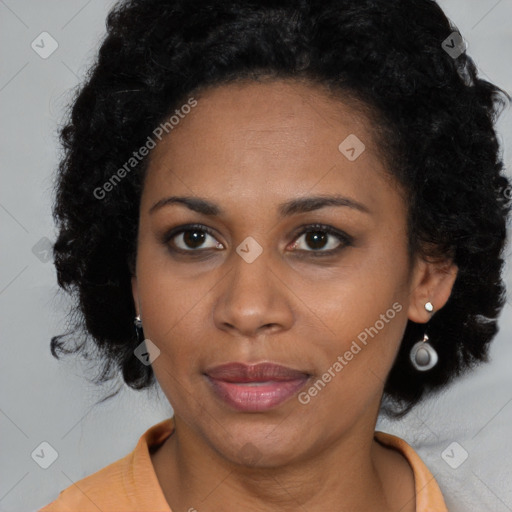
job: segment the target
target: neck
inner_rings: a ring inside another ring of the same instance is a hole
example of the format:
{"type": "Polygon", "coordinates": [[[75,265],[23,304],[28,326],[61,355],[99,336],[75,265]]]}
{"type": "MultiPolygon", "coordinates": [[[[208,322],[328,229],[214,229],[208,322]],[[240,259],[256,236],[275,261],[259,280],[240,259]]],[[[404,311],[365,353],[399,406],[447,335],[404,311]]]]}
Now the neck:
{"type": "Polygon", "coordinates": [[[165,496],[173,511],[184,510],[238,512],[242,509],[248,512],[296,511],[302,507],[309,512],[330,510],[340,512],[360,510],[378,510],[382,512],[400,509],[404,512],[414,511],[414,494],[411,498],[411,469],[399,453],[382,446],[373,439],[375,423],[362,435],[361,426],[357,425],[343,436],[328,444],[323,440],[321,452],[302,453],[300,457],[286,464],[269,467],[251,467],[235,464],[218,454],[179,418],[175,416],[175,431],[152,457],[156,472],[165,496]],[[404,486],[404,480],[408,475],[410,484],[404,486]]]}

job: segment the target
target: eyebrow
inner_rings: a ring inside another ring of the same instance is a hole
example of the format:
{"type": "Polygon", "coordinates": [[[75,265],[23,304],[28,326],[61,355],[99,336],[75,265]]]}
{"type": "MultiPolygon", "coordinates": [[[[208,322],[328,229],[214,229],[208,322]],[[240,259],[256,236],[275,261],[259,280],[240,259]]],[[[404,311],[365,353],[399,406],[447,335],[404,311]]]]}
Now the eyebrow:
{"type": "MultiPolygon", "coordinates": [[[[321,195],[319,196],[313,196],[296,198],[278,205],[278,212],[281,217],[288,217],[295,214],[304,213],[331,206],[347,207],[364,213],[371,214],[370,210],[364,205],[352,199],[339,195],[321,195]]],[[[225,213],[221,207],[203,198],[192,196],[172,196],[159,199],[149,210],[149,215],[166,206],[176,204],[182,204],[192,211],[197,212],[206,216],[219,216],[225,213]]]]}

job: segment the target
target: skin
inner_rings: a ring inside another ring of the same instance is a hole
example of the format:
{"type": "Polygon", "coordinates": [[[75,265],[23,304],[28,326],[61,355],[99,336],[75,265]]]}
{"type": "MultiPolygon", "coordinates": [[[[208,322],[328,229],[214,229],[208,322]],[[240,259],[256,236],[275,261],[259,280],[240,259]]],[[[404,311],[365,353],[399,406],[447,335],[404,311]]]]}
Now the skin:
{"type": "Polygon", "coordinates": [[[385,163],[371,134],[372,122],[347,105],[326,95],[321,88],[292,80],[223,85],[194,96],[199,104],[152,150],[141,200],[136,271],[131,281],[136,312],[141,315],[145,335],[161,350],[152,367],[174,411],[176,430],[152,456],[155,471],[169,505],[174,512],[196,508],[199,512],[224,511],[415,511],[414,481],[411,467],[401,454],[376,442],[373,437],[385,380],[398,350],[408,319],[425,324],[432,316],[423,307],[430,300],[437,312],[448,300],[458,269],[448,260],[429,264],[418,256],[411,260],[407,253],[406,206],[397,183],[386,174],[385,163]],[[237,412],[216,397],[203,374],[205,368],[232,361],[251,363],[270,361],[312,374],[316,382],[367,326],[372,326],[396,302],[403,307],[306,406],[293,397],[273,410],[260,413],[237,412]],[[301,196],[341,194],[367,207],[369,213],[345,206],[330,206],[280,219],[276,205],[301,196]],[[193,211],[177,203],[148,213],[153,204],[170,195],[203,197],[218,204],[226,213],[213,218],[193,211]],[[168,230],[187,223],[198,223],[213,229],[216,236],[206,234],[202,245],[179,234],[166,244],[161,240],[168,230]],[[298,228],[319,222],[345,232],[354,239],[349,246],[331,234],[318,245],[298,228]],[[337,147],[350,134],[356,134],[367,148],[355,161],[349,161],[337,147]],[[264,250],[251,264],[245,261],[235,250],[250,235],[264,250]],[[323,258],[310,255],[342,245],[340,252],[323,258]],[[257,457],[248,463],[242,449],[248,442],[257,457]],[[169,251],[173,245],[191,252],[182,255],[169,251]]]}

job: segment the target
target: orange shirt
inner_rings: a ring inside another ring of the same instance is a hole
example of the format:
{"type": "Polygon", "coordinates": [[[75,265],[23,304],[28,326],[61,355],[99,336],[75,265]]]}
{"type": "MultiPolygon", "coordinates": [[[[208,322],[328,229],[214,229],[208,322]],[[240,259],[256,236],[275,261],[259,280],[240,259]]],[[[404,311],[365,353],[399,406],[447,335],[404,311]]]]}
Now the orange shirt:
{"type": "MultiPolygon", "coordinates": [[[[149,428],[140,438],[134,450],[129,454],[93,474],[86,477],[62,491],[56,500],[42,508],[37,512],[172,512],[164,496],[151,461],[149,448],[160,444],[171,435],[174,429],[173,418],[169,418],[149,428]]],[[[415,479],[417,512],[448,512],[441,492],[433,476],[410,445],[400,438],[377,430],[374,435],[376,440],[401,452],[409,462],[413,470],[415,479]]]]}

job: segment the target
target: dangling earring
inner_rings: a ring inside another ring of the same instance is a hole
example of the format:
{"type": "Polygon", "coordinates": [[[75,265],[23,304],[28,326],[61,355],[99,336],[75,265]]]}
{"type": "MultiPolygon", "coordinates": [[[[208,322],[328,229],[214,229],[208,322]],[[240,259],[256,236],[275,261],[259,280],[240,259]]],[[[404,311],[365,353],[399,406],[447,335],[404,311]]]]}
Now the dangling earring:
{"type": "Polygon", "coordinates": [[[417,371],[427,371],[434,367],[438,361],[438,355],[436,351],[428,342],[429,338],[425,333],[423,340],[416,343],[412,348],[410,354],[410,360],[417,371]]]}
{"type": "Polygon", "coordinates": [[[144,341],[144,337],[140,315],[138,315],[137,317],[136,315],[134,322],[136,333],[137,340],[139,344],[143,342],[144,341]]]}
{"type": "MultiPolygon", "coordinates": [[[[438,361],[438,355],[436,351],[429,342],[429,338],[425,332],[423,339],[415,344],[412,348],[410,354],[410,360],[415,369],[419,371],[427,371],[434,367],[438,361]]],[[[424,306],[427,312],[432,312],[434,308],[431,302],[427,302],[424,306]]]]}

